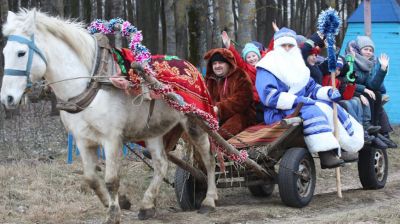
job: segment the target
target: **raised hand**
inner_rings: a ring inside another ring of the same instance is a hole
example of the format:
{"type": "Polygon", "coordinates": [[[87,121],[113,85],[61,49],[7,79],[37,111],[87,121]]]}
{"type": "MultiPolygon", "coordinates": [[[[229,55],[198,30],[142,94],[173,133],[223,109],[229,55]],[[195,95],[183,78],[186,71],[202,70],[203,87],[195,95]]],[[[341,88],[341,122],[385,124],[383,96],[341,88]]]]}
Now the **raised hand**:
{"type": "Polygon", "coordinates": [[[279,27],[277,26],[275,20],[274,22],[273,20],[272,25],[274,32],[275,32],[279,31],[279,27]]]}
{"type": "Polygon", "coordinates": [[[381,63],[381,68],[383,71],[387,71],[386,70],[389,64],[389,58],[387,54],[384,53],[380,55],[379,60],[378,58],[380,65],[381,63]]]}
{"type": "Polygon", "coordinates": [[[227,31],[223,31],[221,36],[222,38],[223,43],[226,48],[229,48],[230,46],[231,39],[230,38],[226,32],[227,31]]]}

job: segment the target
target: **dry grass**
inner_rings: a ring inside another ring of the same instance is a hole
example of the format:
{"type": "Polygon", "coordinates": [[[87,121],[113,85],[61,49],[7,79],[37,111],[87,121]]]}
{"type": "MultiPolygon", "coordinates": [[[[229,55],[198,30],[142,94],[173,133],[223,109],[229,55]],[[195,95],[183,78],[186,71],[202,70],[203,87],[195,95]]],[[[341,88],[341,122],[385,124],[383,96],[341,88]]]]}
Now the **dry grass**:
{"type": "MultiPolygon", "coordinates": [[[[82,220],[87,220],[91,217],[97,217],[101,219],[104,215],[106,210],[101,204],[97,197],[82,181],[82,167],[80,161],[76,161],[71,166],[65,163],[65,157],[57,159],[51,163],[43,163],[36,160],[25,160],[8,164],[4,164],[0,165],[0,204],[0,223],[78,223],[82,220]]],[[[138,210],[138,204],[152,176],[152,171],[139,162],[124,160],[121,171],[122,181],[121,192],[126,193],[133,204],[131,210],[138,210]]],[[[176,206],[173,189],[167,185],[163,183],[158,205],[162,207],[176,206]]]]}
{"type": "MultiPolygon", "coordinates": [[[[183,223],[200,221],[203,223],[239,220],[262,220],[266,222],[277,222],[296,223],[300,221],[304,223],[357,223],[356,220],[366,223],[396,223],[400,218],[397,212],[400,208],[397,199],[391,200],[391,193],[395,194],[400,181],[398,173],[400,169],[400,149],[389,149],[390,172],[388,188],[375,192],[381,195],[379,199],[370,199],[372,191],[356,191],[348,189],[359,189],[358,173],[355,164],[343,170],[342,180],[347,200],[338,201],[334,195],[335,187],[334,170],[324,171],[318,170],[317,194],[309,206],[301,210],[286,207],[282,205],[276,192],[267,202],[252,198],[246,189],[228,189],[219,191],[222,202],[222,206],[218,208],[218,212],[208,217],[201,216],[195,213],[173,213],[178,209],[173,188],[164,183],[157,201],[157,207],[162,209],[158,216],[157,222],[176,222],[183,223]],[[397,174],[397,179],[390,179],[397,174]],[[347,207],[354,207],[347,212],[347,207]],[[354,199],[348,196],[354,194],[354,199]],[[242,218],[247,214],[249,218],[242,218]]],[[[71,166],[65,163],[66,155],[62,155],[49,162],[41,162],[36,159],[26,159],[7,163],[0,161],[0,223],[98,223],[103,220],[106,210],[101,204],[97,197],[82,181],[82,168],[80,160],[76,160],[71,166]]],[[[124,213],[123,220],[137,220],[137,213],[140,200],[152,177],[152,171],[141,162],[134,161],[129,157],[122,160],[121,179],[121,193],[126,193],[132,204],[131,210],[124,213]]],[[[400,144],[400,128],[397,126],[392,137],[396,142],[400,144]]],[[[168,177],[172,183],[174,168],[170,167],[168,177]]]]}

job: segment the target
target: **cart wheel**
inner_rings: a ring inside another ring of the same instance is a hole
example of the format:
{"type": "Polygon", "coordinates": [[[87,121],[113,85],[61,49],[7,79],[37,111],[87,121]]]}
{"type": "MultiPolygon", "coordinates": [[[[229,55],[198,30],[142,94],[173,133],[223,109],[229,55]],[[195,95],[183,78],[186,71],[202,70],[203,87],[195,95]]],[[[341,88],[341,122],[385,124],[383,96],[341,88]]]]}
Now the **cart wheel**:
{"type": "Polygon", "coordinates": [[[287,150],[281,159],[278,176],[279,193],[282,201],[288,206],[301,208],[309,204],[312,199],[315,187],[316,179],[316,172],[314,162],[312,157],[308,150],[304,148],[292,148],[287,150]]]}
{"type": "Polygon", "coordinates": [[[201,203],[205,197],[207,192],[207,186],[199,183],[195,179],[189,172],[177,166],[175,174],[175,182],[174,186],[175,190],[175,194],[177,198],[178,203],[182,209],[185,211],[199,209],[201,205],[201,203]]]}
{"type": "Polygon", "coordinates": [[[359,153],[358,169],[359,173],[359,177],[362,185],[364,189],[379,189],[385,186],[388,174],[388,158],[387,153],[385,149],[379,149],[372,147],[364,147],[359,153]]]}
{"type": "Polygon", "coordinates": [[[271,196],[274,190],[275,186],[275,184],[268,184],[264,185],[260,185],[252,186],[248,186],[248,188],[252,195],[256,197],[267,197],[271,196]]]}

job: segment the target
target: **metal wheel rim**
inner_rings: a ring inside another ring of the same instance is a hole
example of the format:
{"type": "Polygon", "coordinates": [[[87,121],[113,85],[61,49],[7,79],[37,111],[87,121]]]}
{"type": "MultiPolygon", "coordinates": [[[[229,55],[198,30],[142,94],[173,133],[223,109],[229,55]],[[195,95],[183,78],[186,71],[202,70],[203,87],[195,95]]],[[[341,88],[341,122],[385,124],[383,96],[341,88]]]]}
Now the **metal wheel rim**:
{"type": "Polygon", "coordinates": [[[302,197],[306,197],[310,194],[313,179],[312,178],[311,165],[309,161],[305,159],[303,159],[300,163],[299,165],[298,172],[300,175],[297,176],[297,188],[298,194],[302,197]]]}
{"type": "Polygon", "coordinates": [[[385,173],[386,164],[385,163],[384,155],[382,151],[383,150],[378,150],[375,152],[374,161],[374,170],[378,181],[382,181],[384,179],[385,173]]]}

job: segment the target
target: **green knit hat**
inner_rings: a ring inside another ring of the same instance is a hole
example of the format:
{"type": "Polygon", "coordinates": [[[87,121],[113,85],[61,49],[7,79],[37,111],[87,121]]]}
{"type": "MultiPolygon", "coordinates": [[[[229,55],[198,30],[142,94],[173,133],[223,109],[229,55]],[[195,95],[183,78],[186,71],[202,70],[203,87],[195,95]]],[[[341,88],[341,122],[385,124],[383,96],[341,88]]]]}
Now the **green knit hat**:
{"type": "Polygon", "coordinates": [[[259,58],[261,58],[261,55],[259,49],[252,43],[247,43],[243,49],[242,52],[242,58],[245,60],[248,53],[252,52],[256,53],[259,58]]]}

